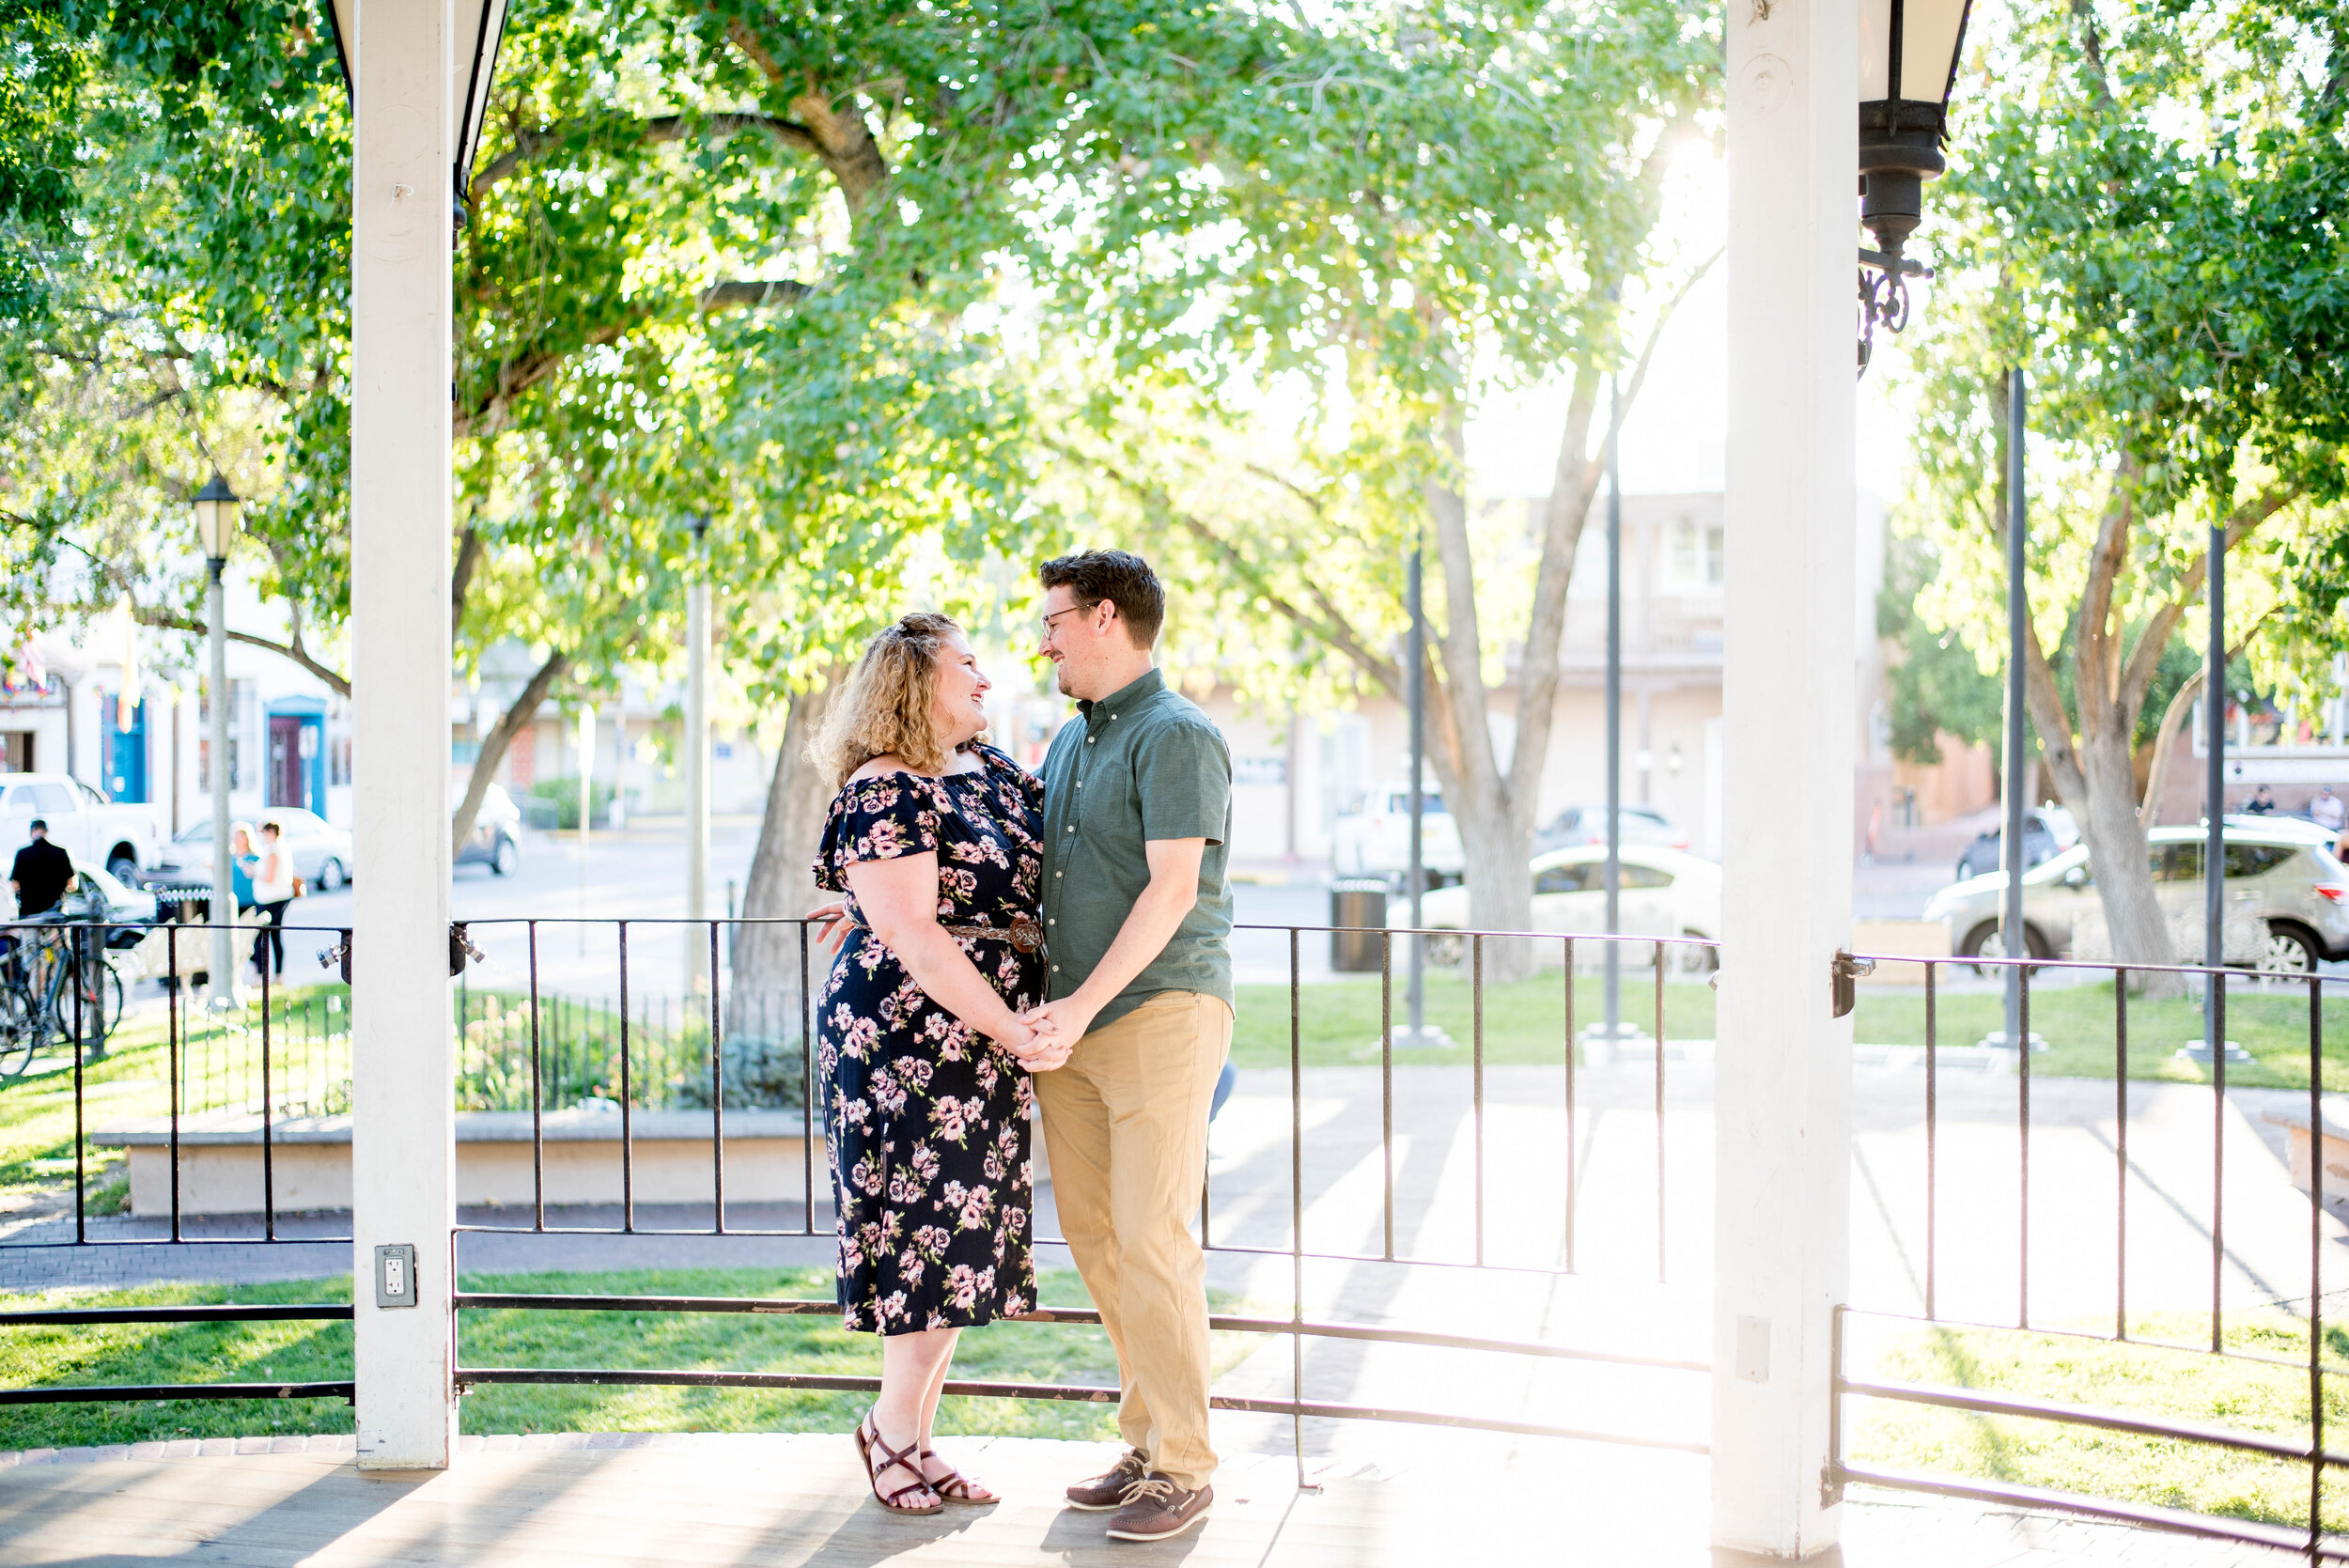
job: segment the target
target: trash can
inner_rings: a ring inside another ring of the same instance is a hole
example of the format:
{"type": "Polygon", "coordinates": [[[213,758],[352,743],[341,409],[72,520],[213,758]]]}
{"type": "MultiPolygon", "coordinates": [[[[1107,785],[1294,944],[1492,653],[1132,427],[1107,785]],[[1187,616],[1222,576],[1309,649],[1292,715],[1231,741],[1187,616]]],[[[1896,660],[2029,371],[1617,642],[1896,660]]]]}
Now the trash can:
{"type": "Polygon", "coordinates": [[[1336,878],[1331,884],[1330,924],[1334,927],[1362,928],[1332,930],[1330,966],[1339,972],[1378,972],[1382,966],[1383,939],[1379,933],[1386,927],[1390,884],[1382,878],[1336,878]]]}

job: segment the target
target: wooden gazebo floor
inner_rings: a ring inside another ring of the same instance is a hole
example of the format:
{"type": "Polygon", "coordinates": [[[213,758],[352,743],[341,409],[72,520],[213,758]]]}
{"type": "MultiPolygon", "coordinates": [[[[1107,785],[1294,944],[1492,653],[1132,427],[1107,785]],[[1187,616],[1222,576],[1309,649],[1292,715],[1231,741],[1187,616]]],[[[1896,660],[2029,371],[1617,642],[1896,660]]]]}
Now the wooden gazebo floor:
{"type": "MultiPolygon", "coordinates": [[[[1186,1538],[1147,1547],[1107,1541],[1103,1516],[1062,1508],[1060,1488],[1114,1457],[1105,1446],[1031,1439],[947,1439],[948,1456],[1005,1494],[1005,1503],[911,1520],[884,1515],[865,1498],[847,1438],[824,1436],[570,1436],[465,1438],[460,1462],[448,1472],[408,1481],[363,1478],[344,1439],[249,1439],[77,1453],[66,1464],[40,1454],[0,1456],[0,1566],[186,1563],[250,1565],[636,1564],[858,1568],[898,1562],[989,1568],[1184,1563],[1202,1568],[1420,1568],[1456,1564],[1719,1568],[1738,1560],[1705,1550],[1706,1473],[1703,1460],[1682,1455],[1549,1446],[1501,1467],[1505,1485],[1477,1484],[1475,1470],[1417,1467],[1382,1478],[1330,1479],[1319,1493],[1299,1493],[1288,1458],[1245,1453],[1225,1461],[1214,1516],[1186,1538]]],[[[1839,1562],[1853,1568],[1980,1568],[2102,1561],[2180,1568],[2282,1563],[2275,1554],[2079,1521],[2016,1515],[1922,1498],[1854,1501],[1839,1562]]]]}

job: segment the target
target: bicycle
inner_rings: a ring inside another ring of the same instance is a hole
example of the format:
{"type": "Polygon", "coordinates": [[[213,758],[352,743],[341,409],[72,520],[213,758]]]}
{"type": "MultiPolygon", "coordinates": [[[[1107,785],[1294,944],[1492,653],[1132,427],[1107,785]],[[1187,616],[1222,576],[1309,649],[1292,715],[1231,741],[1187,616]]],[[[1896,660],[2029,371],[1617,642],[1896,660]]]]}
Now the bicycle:
{"type": "Polygon", "coordinates": [[[0,1082],[22,1076],[43,1046],[72,1046],[78,1037],[85,1053],[102,1054],[105,1041],[119,1025],[126,993],[118,972],[101,954],[88,955],[96,928],[75,923],[60,923],[31,928],[18,926],[10,950],[0,963],[0,1082]]]}

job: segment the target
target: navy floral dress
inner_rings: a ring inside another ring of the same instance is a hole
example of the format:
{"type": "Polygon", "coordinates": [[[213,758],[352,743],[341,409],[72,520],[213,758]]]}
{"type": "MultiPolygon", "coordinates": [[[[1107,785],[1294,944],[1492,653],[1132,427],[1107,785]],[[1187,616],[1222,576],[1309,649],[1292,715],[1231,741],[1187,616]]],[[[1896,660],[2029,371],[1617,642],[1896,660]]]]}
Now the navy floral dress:
{"type": "MultiPolygon", "coordinates": [[[[833,964],[818,997],[818,1063],[823,1076],[838,1246],[837,1294],[847,1327],[889,1333],[980,1325],[1033,1311],[1030,1077],[1012,1056],[926,995],[865,922],[845,877],[848,865],[934,850],[939,857],[939,924],[1011,926],[1016,917],[1034,919],[1039,907],[1041,784],[1003,753],[980,744],[981,769],[935,779],[899,772],[848,783],[832,802],[815,868],[818,887],[844,895],[857,924],[833,964]]],[[[1044,955],[1019,952],[1009,940],[958,938],[962,950],[1015,1012],[1044,1000],[1044,955]]]]}

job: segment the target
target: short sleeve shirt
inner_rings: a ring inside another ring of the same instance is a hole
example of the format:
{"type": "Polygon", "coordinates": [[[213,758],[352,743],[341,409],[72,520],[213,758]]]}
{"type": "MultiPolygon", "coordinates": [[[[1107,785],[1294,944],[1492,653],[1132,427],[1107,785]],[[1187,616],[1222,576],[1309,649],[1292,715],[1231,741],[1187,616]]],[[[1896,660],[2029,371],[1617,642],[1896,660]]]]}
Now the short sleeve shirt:
{"type": "Polygon", "coordinates": [[[1045,762],[1043,911],[1050,966],[1048,995],[1056,1000],[1073,994],[1104,957],[1151,877],[1144,846],[1149,840],[1204,838],[1197,901],[1163,950],[1095,1017],[1096,1028],[1115,1021],[1161,991],[1192,991],[1234,1002],[1228,939],[1233,905],[1227,875],[1231,774],[1228,749],[1219,730],[1197,706],[1168,688],[1155,669],[1105,699],[1079,703],[1080,712],[1056,737],[1045,762]]]}

